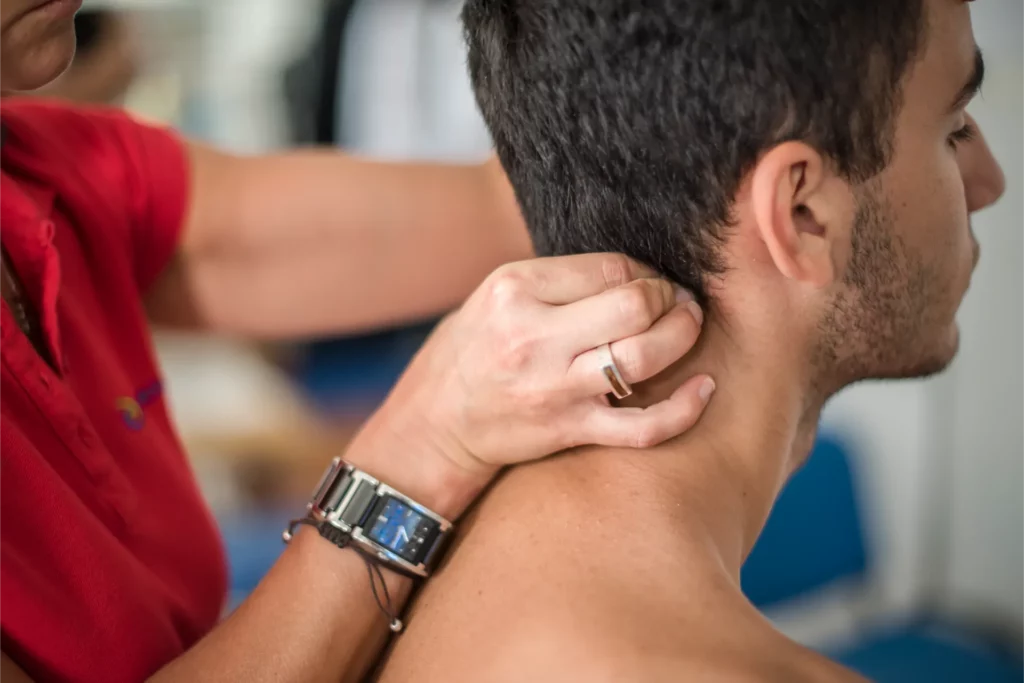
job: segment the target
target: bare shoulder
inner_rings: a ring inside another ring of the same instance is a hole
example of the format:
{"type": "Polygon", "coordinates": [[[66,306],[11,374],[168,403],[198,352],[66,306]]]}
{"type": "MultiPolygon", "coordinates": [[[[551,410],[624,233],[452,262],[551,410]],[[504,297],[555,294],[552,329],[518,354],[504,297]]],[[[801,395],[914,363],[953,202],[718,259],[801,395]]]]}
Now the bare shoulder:
{"type": "Polygon", "coordinates": [[[422,631],[413,639],[400,638],[380,669],[378,683],[393,683],[413,680],[429,682],[466,681],[553,683],[582,680],[592,683],[608,683],[635,679],[636,671],[629,667],[629,661],[617,658],[614,653],[589,637],[583,636],[563,620],[537,619],[505,611],[501,622],[468,617],[464,629],[444,629],[422,631]]]}
{"type": "Polygon", "coordinates": [[[648,649],[628,629],[615,633],[562,614],[540,619],[525,619],[518,615],[489,632],[483,632],[476,620],[467,630],[468,638],[474,645],[466,647],[467,638],[457,637],[457,642],[445,643],[435,640],[428,648],[416,643],[412,647],[398,648],[383,668],[378,683],[390,683],[409,680],[446,681],[487,681],[491,683],[563,683],[567,681],[586,681],[590,683],[619,683],[623,681],[641,681],[645,683],[676,682],[681,680],[706,681],[710,683],[745,683],[749,681],[784,680],[777,677],[766,677],[753,667],[745,668],[735,661],[707,653],[700,656],[683,656],[667,652],[660,644],[648,649]]]}
{"type": "Polygon", "coordinates": [[[748,604],[731,579],[691,575],[691,581],[682,581],[680,565],[671,557],[620,570],[614,568],[625,552],[639,552],[610,530],[619,528],[616,509],[589,503],[580,492],[590,486],[586,475],[601,463],[591,455],[586,468],[563,467],[557,459],[519,468],[500,482],[464,523],[447,560],[412,604],[405,633],[398,637],[379,670],[381,683],[470,681],[558,683],[581,680],[596,683],[627,681],[675,681],[811,683],[860,680],[781,635],[748,604]]]}
{"type": "MultiPolygon", "coordinates": [[[[523,466],[505,476],[460,525],[460,532],[439,571],[428,581],[409,609],[406,632],[397,638],[382,667],[379,680],[385,683],[414,680],[425,683],[461,680],[500,681],[548,681],[585,680],[576,666],[599,671],[600,639],[594,637],[616,627],[615,609],[625,597],[619,585],[600,576],[595,563],[601,558],[593,552],[583,552],[566,540],[579,525],[582,533],[591,533],[593,528],[575,521],[586,517],[555,484],[569,485],[564,478],[544,475],[555,463],[523,466]]],[[[587,677],[600,683],[601,677],[587,677]]]]}
{"type": "Polygon", "coordinates": [[[686,640],[673,636],[677,647],[666,647],[668,640],[627,629],[617,632],[568,619],[555,618],[543,621],[513,620],[511,627],[477,640],[477,648],[457,648],[440,668],[437,656],[444,658],[445,645],[437,643],[431,653],[421,653],[414,671],[400,666],[383,677],[381,681],[405,681],[414,673],[428,673],[427,680],[473,680],[497,683],[560,683],[577,680],[592,683],[618,683],[622,681],[642,681],[646,683],[676,683],[680,681],[699,681],[703,683],[865,683],[864,679],[823,657],[789,641],[782,647],[773,647],[780,643],[756,642],[744,647],[726,637],[721,641],[695,634],[689,645],[678,645],[686,640]]]}
{"type": "Polygon", "coordinates": [[[711,683],[867,683],[865,679],[821,655],[787,640],[780,648],[765,643],[750,642],[744,647],[729,645],[723,648],[697,644],[671,657],[661,658],[637,657],[635,663],[638,679],[651,682],[689,680],[711,683]]]}
{"type": "Polygon", "coordinates": [[[707,658],[698,651],[693,651],[680,662],[679,672],[695,680],[705,680],[726,683],[868,683],[863,677],[822,655],[798,644],[774,632],[771,637],[759,642],[752,642],[740,647],[733,647],[730,654],[727,650],[724,657],[707,658]]]}

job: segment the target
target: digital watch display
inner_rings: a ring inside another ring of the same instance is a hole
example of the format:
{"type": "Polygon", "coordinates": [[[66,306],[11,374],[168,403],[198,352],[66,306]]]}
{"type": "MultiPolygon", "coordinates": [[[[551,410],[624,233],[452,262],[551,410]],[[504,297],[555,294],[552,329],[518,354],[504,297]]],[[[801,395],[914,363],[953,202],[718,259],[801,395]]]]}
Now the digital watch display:
{"type": "Polygon", "coordinates": [[[412,506],[391,495],[387,495],[380,498],[367,523],[368,529],[363,532],[366,538],[386,548],[409,563],[418,564],[426,558],[440,530],[440,523],[419,512],[412,506]]]}
{"type": "MultiPolygon", "coordinates": [[[[450,522],[414,500],[336,457],[328,468],[307,507],[308,516],[318,522],[326,522],[350,539],[353,545],[401,573],[425,577],[436,564],[452,526],[450,522]]],[[[290,536],[290,531],[285,534],[286,541],[290,536]]]]}

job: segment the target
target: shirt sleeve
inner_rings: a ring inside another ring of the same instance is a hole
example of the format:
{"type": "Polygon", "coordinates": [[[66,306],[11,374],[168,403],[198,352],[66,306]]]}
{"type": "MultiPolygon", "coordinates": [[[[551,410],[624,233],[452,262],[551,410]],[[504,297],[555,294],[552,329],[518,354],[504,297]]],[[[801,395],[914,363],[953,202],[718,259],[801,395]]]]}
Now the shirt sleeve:
{"type": "Polygon", "coordinates": [[[108,107],[78,106],[42,101],[25,101],[5,105],[5,116],[16,114],[22,124],[28,123],[35,133],[48,139],[50,151],[61,156],[78,167],[83,181],[94,186],[98,200],[110,205],[113,214],[122,219],[110,221],[105,228],[122,232],[112,237],[126,246],[135,281],[142,294],[151,287],[173,256],[180,239],[189,199],[189,165],[186,143],[168,127],[143,123],[122,110],[108,107]]]}
{"type": "Polygon", "coordinates": [[[188,157],[184,141],[169,129],[140,123],[121,113],[111,114],[112,122],[112,133],[120,142],[123,147],[129,185],[134,185],[136,192],[130,203],[133,222],[131,240],[135,277],[141,292],[147,291],[170,262],[179,244],[186,215],[189,190],[189,172],[188,157]]]}

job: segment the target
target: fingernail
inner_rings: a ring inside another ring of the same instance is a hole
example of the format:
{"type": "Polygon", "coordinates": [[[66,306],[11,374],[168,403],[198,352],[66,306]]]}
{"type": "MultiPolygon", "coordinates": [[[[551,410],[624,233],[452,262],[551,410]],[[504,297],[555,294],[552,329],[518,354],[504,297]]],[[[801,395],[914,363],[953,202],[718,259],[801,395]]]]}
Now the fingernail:
{"type": "Polygon", "coordinates": [[[698,392],[700,399],[706,404],[715,390],[716,385],[713,379],[707,376],[703,381],[698,392]]]}
{"type": "Polygon", "coordinates": [[[689,310],[696,321],[698,325],[702,325],[703,319],[703,313],[701,307],[695,301],[691,301],[686,304],[689,310]]]}
{"type": "Polygon", "coordinates": [[[689,290],[677,285],[673,285],[675,293],[675,301],[680,304],[696,300],[694,296],[689,290]]]}

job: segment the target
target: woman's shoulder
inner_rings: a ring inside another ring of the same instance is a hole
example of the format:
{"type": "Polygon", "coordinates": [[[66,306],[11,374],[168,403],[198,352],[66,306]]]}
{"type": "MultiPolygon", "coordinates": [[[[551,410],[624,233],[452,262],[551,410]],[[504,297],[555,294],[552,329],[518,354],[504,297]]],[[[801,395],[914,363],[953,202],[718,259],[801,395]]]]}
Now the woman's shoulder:
{"type": "Polygon", "coordinates": [[[131,119],[125,112],[110,107],[72,104],[56,100],[21,96],[4,97],[0,107],[0,119],[3,123],[5,157],[11,149],[28,151],[36,155],[62,147],[71,146],[78,149],[101,142],[104,135],[109,129],[130,124],[131,119]]]}

